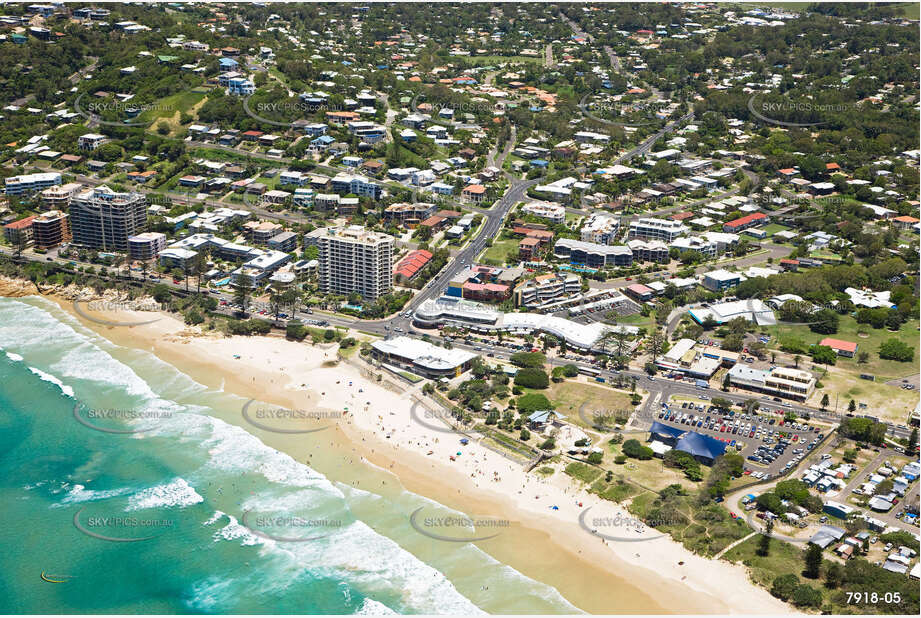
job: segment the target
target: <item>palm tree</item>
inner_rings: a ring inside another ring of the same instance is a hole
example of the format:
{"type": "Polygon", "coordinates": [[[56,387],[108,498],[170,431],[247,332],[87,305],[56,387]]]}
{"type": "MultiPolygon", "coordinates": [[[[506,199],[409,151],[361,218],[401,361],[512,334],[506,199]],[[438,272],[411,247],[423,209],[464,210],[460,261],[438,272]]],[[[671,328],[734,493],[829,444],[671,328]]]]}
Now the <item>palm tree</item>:
{"type": "Polygon", "coordinates": [[[795,368],[798,368],[799,363],[801,359],[800,355],[799,354],[795,354],[793,358],[795,364],[795,368]]]}

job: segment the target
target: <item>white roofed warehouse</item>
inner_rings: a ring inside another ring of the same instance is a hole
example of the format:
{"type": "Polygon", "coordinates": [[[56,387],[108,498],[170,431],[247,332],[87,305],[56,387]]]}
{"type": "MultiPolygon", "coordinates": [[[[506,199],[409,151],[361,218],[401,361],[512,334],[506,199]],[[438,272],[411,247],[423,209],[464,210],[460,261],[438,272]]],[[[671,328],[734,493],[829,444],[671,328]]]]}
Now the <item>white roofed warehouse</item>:
{"type": "Polygon", "coordinates": [[[372,343],[372,357],[383,363],[401,367],[428,378],[455,377],[470,369],[473,359],[479,355],[460,349],[446,349],[421,340],[402,336],[372,343]]]}

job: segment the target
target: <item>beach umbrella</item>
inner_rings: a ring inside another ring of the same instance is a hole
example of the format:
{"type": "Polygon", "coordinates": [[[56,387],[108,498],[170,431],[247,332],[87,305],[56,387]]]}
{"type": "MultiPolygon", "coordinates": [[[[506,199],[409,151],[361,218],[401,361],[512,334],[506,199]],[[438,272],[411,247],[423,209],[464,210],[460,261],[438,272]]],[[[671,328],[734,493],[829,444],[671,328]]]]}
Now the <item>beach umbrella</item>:
{"type": "Polygon", "coordinates": [[[461,456],[462,454],[459,450],[456,454],[457,456],[461,456]]]}

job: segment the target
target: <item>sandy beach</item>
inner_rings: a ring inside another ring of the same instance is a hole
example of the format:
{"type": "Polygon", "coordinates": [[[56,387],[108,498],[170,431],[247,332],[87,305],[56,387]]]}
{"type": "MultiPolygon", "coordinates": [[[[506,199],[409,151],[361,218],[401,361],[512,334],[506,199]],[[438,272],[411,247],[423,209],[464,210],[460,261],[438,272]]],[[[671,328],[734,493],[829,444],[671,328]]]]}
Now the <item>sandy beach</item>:
{"type": "MultiPolygon", "coordinates": [[[[608,542],[579,526],[579,515],[591,506],[589,521],[605,517],[631,518],[622,507],[576,488],[561,471],[548,478],[524,471],[522,465],[473,441],[461,446],[458,434],[432,429],[412,418],[413,394],[421,395],[421,384],[395,392],[365,377],[358,361],[337,363],[337,344],[314,346],[277,337],[227,337],[190,328],[166,313],[154,323],[132,327],[107,327],[75,314],[72,301],[58,298],[57,302],[87,326],[118,345],[149,351],[206,386],[283,408],[323,414],[322,420],[301,420],[312,427],[326,426],[323,435],[331,450],[339,453],[338,466],[328,457],[315,457],[317,445],[300,435],[253,431],[260,439],[344,483],[379,482],[388,491],[411,491],[473,516],[508,520],[512,526],[497,537],[475,543],[484,551],[526,575],[549,584],[580,609],[593,613],[704,613],[787,614],[796,611],[750,582],[743,567],[696,556],[665,536],[642,542],[608,542]],[[374,475],[360,474],[345,458],[374,470],[374,475]]],[[[112,320],[150,319],[151,313],[118,311],[107,316],[112,320]]],[[[248,426],[240,411],[228,411],[227,421],[248,426]]],[[[626,533],[640,538],[657,536],[656,531],[628,529],[626,533]]],[[[426,424],[439,425],[439,419],[427,419],[426,424]]]]}

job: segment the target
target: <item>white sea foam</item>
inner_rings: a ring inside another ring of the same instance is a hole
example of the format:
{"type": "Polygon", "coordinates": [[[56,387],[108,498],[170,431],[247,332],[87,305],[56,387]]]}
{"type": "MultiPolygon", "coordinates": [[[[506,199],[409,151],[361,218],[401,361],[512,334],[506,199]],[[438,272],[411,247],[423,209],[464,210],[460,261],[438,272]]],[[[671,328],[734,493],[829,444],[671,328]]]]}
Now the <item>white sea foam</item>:
{"type": "Polygon", "coordinates": [[[226,518],[229,522],[213,534],[214,541],[222,540],[231,541],[240,540],[240,544],[244,546],[250,546],[263,544],[267,542],[271,544],[272,540],[265,540],[254,534],[246,527],[240,523],[235,517],[219,511],[218,510],[204,525],[212,525],[226,518]]]}
{"type": "Polygon", "coordinates": [[[67,385],[57,377],[32,366],[28,367],[30,371],[44,381],[52,383],[59,387],[63,394],[72,398],[74,397],[74,391],[72,387],[67,385]]]}
{"type": "Polygon", "coordinates": [[[194,584],[192,591],[192,597],[189,602],[190,606],[201,611],[220,613],[221,608],[225,607],[232,606],[231,600],[232,592],[236,587],[236,581],[232,579],[222,579],[215,577],[210,577],[204,581],[194,584]]]}
{"type": "Polygon", "coordinates": [[[88,502],[106,499],[132,493],[132,488],[121,488],[109,490],[92,490],[86,489],[84,485],[79,484],[75,484],[60,502],[51,506],[60,507],[71,504],[88,502]]]}
{"type": "Polygon", "coordinates": [[[6,356],[11,360],[16,362],[20,362],[24,360],[24,357],[18,354],[11,352],[6,351],[8,352],[5,352],[6,356]]]}
{"type": "MultiPolygon", "coordinates": [[[[309,569],[312,573],[346,582],[367,598],[391,598],[399,594],[399,602],[390,604],[399,612],[465,614],[481,613],[445,576],[363,522],[350,518],[328,538],[314,542],[286,543],[263,539],[253,534],[233,516],[217,511],[205,525],[221,527],[214,532],[215,541],[262,546],[260,554],[280,560],[281,568],[293,574],[309,569]]],[[[294,506],[288,492],[295,496],[307,490],[311,497],[310,515],[338,518],[337,513],[348,512],[348,500],[342,490],[305,465],[268,446],[242,428],[183,406],[184,411],[161,421],[146,432],[196,450],[200,449],[206,460],[201,469],[183,475],[193,479],[213,477],[215,472],[262,474],[272,484],[246,501],[264,513],[272,512],[272,505],[294,506]]],[[[85,329],[66,317],[59,318],[36,305],[0,302],[0,341],[12,341],[34,363],[64,377],[91,381],[151,403],[164,401],[129,366],[112,357],[108,351],[116,347],[97,336],[84,334],[85,329]]],[[[137,492],[129,498],[129,510],[162,506],[183,506],[204,500],[182,477],[170,483],[137,492]]],[[[202,609],[214,606],[234,590],[225,580],[214,580],[196,585],[192,606],[202,609]]],[[[127,494],[134,491],[96,492],[75,485],[63,500],[69,503],[127,494]]],[[[280,586],[289,586],[297,577],[277,578],[280,586]]],[[[371,602],[366,613],[384,611],[371,602]]],[[[146,363],[142,353],[129,358],[146,363]]]]}
{"type": "Polygon", "coordinates": [[[203,502],[204,498],[183,478],[176,478],[171,482],[142,490],[131,497],[126,511],[132,511],[152,508],[175,507],[183,507],[203,502]]]}
{"type": "Polygon", "coordinates": [[[397,615],[397,613],[382,603],[369,598],[365,598],[363,604],[355,613],[355,615],[369,615],[373,616],[386,615],[397,615]]]}

